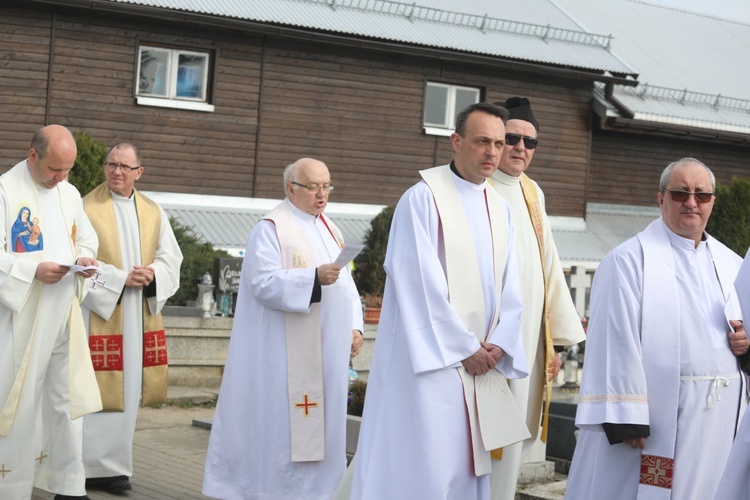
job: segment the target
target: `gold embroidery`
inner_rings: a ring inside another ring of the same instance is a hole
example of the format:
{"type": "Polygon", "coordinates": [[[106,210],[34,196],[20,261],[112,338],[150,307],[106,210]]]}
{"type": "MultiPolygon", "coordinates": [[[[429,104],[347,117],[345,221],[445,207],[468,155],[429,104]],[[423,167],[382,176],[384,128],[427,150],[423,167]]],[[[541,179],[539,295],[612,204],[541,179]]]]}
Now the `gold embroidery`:
{"type": "Polygon", "coordinates": [[[303,268],[307,267],[306,264],[306,259],[305,255],[302,251],[298,249],[296,253],[292,257],[292,268],[303,268]]]}
{"type": "Polygon", "coordinates": [[[589,403],[612,402],[623,402],[644,403],[648,403],[648,399],[647,396],[641,395],[615,394],[605,394],[603,395],[584,395],[580,397],[580,403],[589,403]]]}

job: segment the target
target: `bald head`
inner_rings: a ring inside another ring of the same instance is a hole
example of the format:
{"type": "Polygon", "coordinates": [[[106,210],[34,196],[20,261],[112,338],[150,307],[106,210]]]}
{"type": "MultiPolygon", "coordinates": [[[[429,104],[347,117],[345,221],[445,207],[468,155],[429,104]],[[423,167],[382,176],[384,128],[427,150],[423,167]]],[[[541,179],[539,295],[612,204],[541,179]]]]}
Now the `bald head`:
{"type": "Polygon", "coordinates": [[[66,179],[75,162],[77,154],[77,149],[74,137],[68,129],[59,125],[50,125],[37,129],[32,138],[27,165],[32,176],[36,183],[45,188],[49,189],[53,188],[60,182],[66,179]]]}
{"type": "Polygon", "coordinates": [[[310,158],[302,158],[286,167],[284,174],[285,193],[291,202],[298,208],[306,213],[313,215],[320,215],[327,205],[329,194],[332,189],[329,170],[323,162],[310,158]]]}

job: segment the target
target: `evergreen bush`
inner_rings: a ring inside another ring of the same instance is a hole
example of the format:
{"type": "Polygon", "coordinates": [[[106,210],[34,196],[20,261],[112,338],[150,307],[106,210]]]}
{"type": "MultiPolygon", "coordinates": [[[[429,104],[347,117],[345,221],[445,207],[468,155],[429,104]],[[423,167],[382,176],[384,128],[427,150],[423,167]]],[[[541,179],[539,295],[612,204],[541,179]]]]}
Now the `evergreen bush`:
{"type": "Polygon", "coordinates": [[[108,148],[103,142],[97,140],[90,136],[83,130],[73,133],[76,142],[78,153],[75,163],[68,176],[68,181],[77,188],[82,196],[84,196],[101,183],[105,181],[103,166],[106,160],[108,148]]]}
{"type": "Polygon", "coordinates": [[[367,384],[364,380],[356,380],[350,384],[349,388],[347,410],[347,414],[355,416],[362,416],[366,392],[367,384]]]}
{"type": "Polygon", "coordinates": [[[365,236],[365,248],[360,259],[356,263],[356,268],[352,274],[359,291],[365,298],[367,305],[381,306],[373,302],[379,302],[382,298],[384,291],[386,275],[383,267],[391,224],[395,207],[388,206],[372,219],[370,227],[365,236]]]}
{"type": "Polygon", "coordinates": [[[176,294],[169,299],[168,305],[185,306],[190,301],[194,301],[198,294],[197,284],[205,272],[213,270],[215,258],[230,257],[226,251],[214,249],[211,243],[203,241],[191,228],[180,223],[175,218],[170,218],[170,223],[183,255],[183,260],[180,272],[180,287],[176,294]]]}
{"type": "Polygon", "coordinates": [[[715,204],[707,225],[707,232],[740,255],[744,257],[750,245],[750,179],[734,177],[728,186],[717,183],[715,204]]]}

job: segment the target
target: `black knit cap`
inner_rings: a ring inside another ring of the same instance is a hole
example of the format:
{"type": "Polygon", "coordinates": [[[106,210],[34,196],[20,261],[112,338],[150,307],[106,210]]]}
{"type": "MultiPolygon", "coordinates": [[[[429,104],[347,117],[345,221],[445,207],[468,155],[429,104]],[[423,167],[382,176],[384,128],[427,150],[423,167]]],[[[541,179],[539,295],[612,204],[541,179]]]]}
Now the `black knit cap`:
{"type": "Polygon", "coordinates": [[[503,107],[507,109],[509,113],[509,120],[516,119],[523,120],[531,123],[535,128],[537,132],[540,131],[538,123],[535,118],[528,98],[515,96],[509,98],[504,102],[494,102],[495,105],[503,107]]]}

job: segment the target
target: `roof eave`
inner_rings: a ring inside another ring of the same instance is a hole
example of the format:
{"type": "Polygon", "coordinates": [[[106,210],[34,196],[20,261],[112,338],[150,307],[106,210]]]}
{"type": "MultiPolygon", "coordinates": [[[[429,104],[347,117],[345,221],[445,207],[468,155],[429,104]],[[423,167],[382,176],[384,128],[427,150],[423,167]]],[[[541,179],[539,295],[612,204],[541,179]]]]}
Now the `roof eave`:
{"type": "Polygon", "coordinates": [[[24,4],[34,3],[54,5],[67,8],[88,9],[140,16],[157,19],[248,31],[263,35],[298,39],[377,51],[411,55],[439,60],[474,64],[558,77],[631,86],[637,86],[637,75],[585,69],[478,54],[353,36],[239,19],[214,16],[208,14],[180,11],[108,0],[27,0],[24,4]]]}

